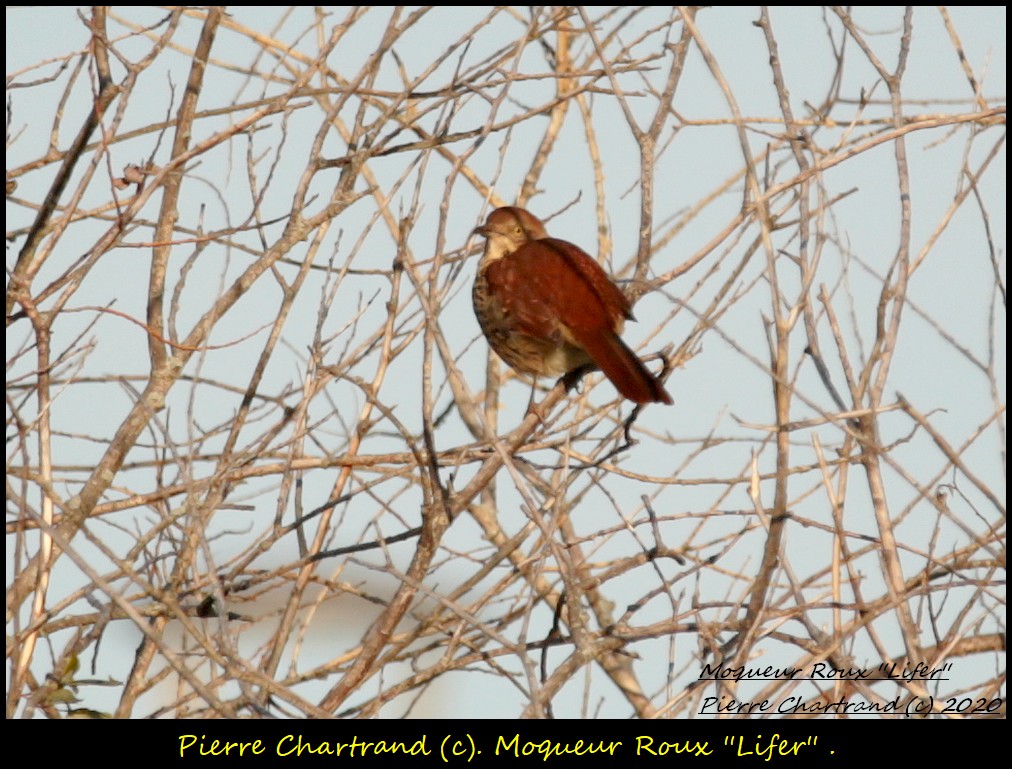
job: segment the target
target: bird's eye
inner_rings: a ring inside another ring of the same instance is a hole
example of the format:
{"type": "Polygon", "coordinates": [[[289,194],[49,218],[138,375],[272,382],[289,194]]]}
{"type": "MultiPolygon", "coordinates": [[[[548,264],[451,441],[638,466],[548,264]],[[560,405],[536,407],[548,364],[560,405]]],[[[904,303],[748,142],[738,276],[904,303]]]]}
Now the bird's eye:
{"type": "Polygon", "coordinates": [[[518,235],[523,233],[523,229],[521,225],[516,225],[514,229],[515,234],[519,234],[518,235]]]}

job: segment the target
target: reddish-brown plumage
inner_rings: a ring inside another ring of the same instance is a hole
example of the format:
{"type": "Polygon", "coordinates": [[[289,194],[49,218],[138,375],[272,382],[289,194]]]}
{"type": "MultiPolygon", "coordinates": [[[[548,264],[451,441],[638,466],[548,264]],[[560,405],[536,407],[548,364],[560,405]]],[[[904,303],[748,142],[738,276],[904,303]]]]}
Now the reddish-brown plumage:
{"type": "Polygon", "coordinates": [[[542,222],[522,208],[504,207],[491,212],[485,224],[474,231],[487,239],[473,290],[474,311],[491,347],[517,372],[538,376],[560,376],[592,363],[603,371],[624,397],[641,404],[651,402],[673,403],[663,386],[619,337],[626,320],[633,318],[629,302],[596,261],[577,246],[548,236],[542,222]]]}

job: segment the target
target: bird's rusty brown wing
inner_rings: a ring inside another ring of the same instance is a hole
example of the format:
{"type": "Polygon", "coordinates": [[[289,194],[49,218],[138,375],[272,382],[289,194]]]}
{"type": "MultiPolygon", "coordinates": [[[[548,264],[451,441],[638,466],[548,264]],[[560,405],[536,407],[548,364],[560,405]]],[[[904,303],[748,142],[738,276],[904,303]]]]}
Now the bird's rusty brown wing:
{"type": "MultiPolygon", "coordinates": [[[[638,403],[657,401],[671,404],[671,399],[662,386],[618,335],[625,319],[632,317],[629,302],[598,264],[579,248],[565,241],[551,238],[543,238],[526,244],[513,253],[488,265],[486,271],[489,293],[495,296],[505,321],[513,333],[555,345],[564,344],[583,351],[605,374],[624,396],[638,403]]],[[[520,366],[529,370],[533,366],[520,366]]]]}
{"type": "Polygon", "coordinates": [[[630,302],[597,262],[580,248],[566,241],[555,238],[544,238],[536,242],[550,248],[557,253],[590,289],[593,295],[607,311],[608,317],[614,319],[615,329],[621,325],[620,321],[633,318],[630,302]]]}
{"type": "Polygon", "coordinates": [[[499,299],[503,311],[510,319],[517,331],[534,337],[563,341],[568,335],[564,329],[568,328],[579,337],[585,333],[617,330],[624,319],[632,317],[628,301],[597,263],[580,249],[568,242],[552,238],[546,238],[528,243],[509,256],[489,265],[486,274],[490,290],[499,299]]]}

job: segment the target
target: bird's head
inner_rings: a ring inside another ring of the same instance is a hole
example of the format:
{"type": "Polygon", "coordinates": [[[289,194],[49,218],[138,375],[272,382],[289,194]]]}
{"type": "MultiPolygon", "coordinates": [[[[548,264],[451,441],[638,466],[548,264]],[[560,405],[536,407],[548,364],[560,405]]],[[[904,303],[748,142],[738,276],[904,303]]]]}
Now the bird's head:
{"type": "Polygon", "coordinates": [[[501,207],[491,212],[483,225],[476,228],[473,232],[484,237],[489,241],[486,253],[493,252],[496,258],[512,253],[529,242],[548,237],[545,226],[538,218],[520,207],[501,207]]]}

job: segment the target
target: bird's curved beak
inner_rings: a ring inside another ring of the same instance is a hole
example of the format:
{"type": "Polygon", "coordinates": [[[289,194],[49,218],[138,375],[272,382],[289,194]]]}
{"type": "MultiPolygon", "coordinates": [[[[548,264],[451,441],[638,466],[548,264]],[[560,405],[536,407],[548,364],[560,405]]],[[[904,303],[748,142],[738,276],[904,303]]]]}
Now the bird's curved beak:
{"type": "Polygon", "coordinates": [[[486,225],[481,225],[473,229],[472,234],[487,238],[489,237],[491,233],[486,225]]]}

